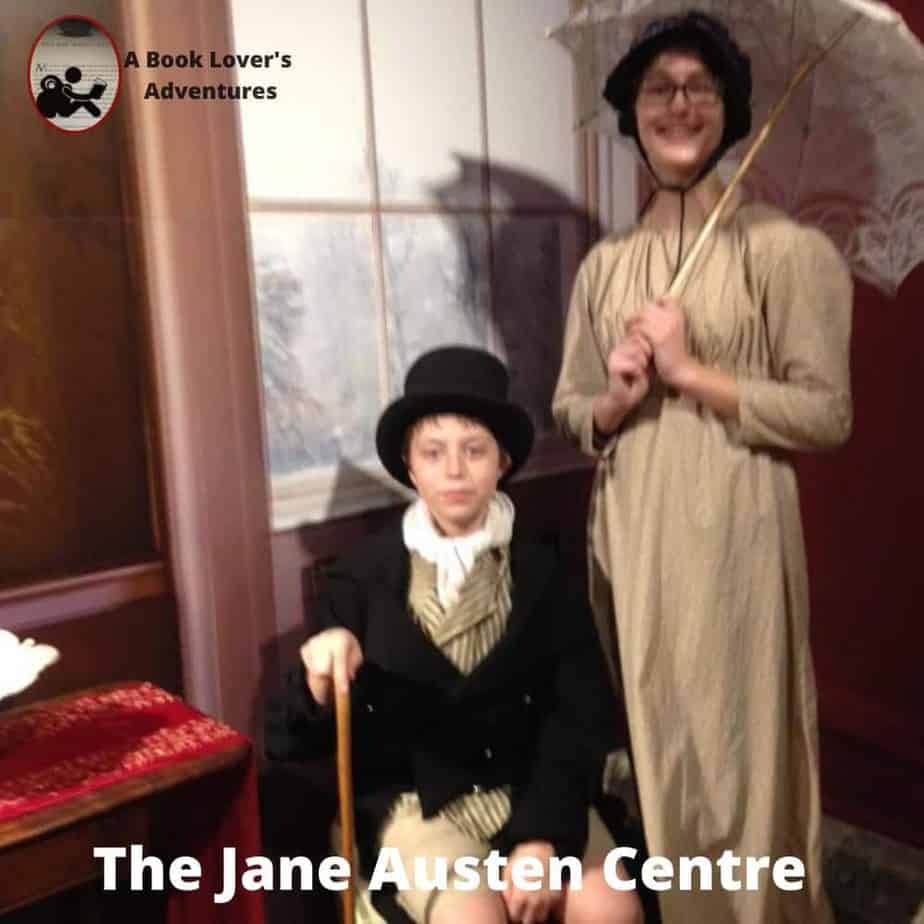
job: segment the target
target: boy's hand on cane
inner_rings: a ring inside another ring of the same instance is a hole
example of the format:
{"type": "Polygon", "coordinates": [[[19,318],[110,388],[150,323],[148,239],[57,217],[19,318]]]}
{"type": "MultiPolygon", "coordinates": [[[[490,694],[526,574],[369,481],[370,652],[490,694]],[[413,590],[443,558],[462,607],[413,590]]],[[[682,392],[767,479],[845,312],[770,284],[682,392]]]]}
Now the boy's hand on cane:
{"type": "Polygon", "coordinates": [[[308,686],[312,695],[318,704],[323,705],[329,701],[332,684],[336,684],[338,689],[347,690],[364,659],[359,642],[349,630],[341,628],[332,628],[315,635],[301,646],[300,655],[306,670],[308,686]]]}

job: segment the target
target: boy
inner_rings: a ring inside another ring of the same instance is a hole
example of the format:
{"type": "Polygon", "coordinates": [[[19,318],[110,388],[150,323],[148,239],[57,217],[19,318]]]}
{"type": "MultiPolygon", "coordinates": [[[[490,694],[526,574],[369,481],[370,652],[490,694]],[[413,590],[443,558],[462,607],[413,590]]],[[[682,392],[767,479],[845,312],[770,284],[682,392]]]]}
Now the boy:
{"type": "Polygon", "coordinates": [[[553,552],[513,535],[514,505],[498,488],[527,460],[534,433],[527,412],[507,399],[508,377],[504,364],[483,350],[446,346],[422,356],[407,373],[405,394],[384,411],[375,434],[378,453],[388,472],[420,495],[401,519],[341,558],[315,611],[322,630],[302,646],[303,669],[295,673],[289,697],[269,712],[266,747],[271,757],[310,757],[330,750],[333,742],[329,705],[332,685],[352,685],[357,838],[361,844],[396,848],[410,876],[419,857],[433,870],[436,858],[485,857],[495,848],[508,855],[506,890],[466,890],[417,888],[371,896],[388,921],[410,920],[420,924],[536,924],[545,920],[637,924],[642,918],[635,894],[610,889],[599,868],[584,868],[582,888],[519,890],[508,876],[514,861],[536,857],[547,871],[550,857],[581,856],[586,845],[588,809],[600,787],[606,753],[614,748],[614,702],[604,661],[586,604],[569,593],[553,552]]]}

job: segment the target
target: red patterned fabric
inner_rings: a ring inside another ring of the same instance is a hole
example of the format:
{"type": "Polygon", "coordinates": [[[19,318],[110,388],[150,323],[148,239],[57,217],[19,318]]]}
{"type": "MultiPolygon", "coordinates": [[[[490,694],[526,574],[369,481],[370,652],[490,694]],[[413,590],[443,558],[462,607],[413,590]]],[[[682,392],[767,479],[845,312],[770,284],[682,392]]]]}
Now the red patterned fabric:
{"type": "MultiPolygon", "coordinates": [[[[77,695],[57,702],[37,705],[5,718],[0,712],[0,822],[53,806],[167,766],[215,753],[250,742],[235,730],[200,713],[176,697],[148,682],[77,695]]],[[[243,764],[172,787],[161,794],[158,811],[159,849],[145,844],[146,851],[157,850],[166,867],[172,856],[187,855],[198,859],[201,869],[200,887],[194,891],[169,891],[166,898],[167,924],[264,924],[263,893],[238,889],[233,901],[217,905],[212,897],[221,890],[224,848],[236,849],[238,880],[248,857],[261,855],[255,761],[252,754],[243,764]]]]}
{"type": "Polygon", "coordinates": [[[147,682],[102,692],[89,693],[44,707],[35,707],[5,721],[0,714],[0,822],[58,803],[172,763],[213,753],[248,740],[233,729],[199,713],[178,698],[147,682]]]}

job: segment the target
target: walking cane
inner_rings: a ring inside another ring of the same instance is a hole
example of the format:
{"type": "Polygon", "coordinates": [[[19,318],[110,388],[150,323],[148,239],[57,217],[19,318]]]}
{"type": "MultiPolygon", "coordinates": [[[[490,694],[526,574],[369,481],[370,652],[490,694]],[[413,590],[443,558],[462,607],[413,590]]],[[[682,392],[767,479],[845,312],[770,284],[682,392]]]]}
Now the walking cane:
{"type": "Polygon", "coordinates": [[[342,894],[342,924],[354,924],[355,916],[355,877],[353,793],[352,784],[351,705],[349,688],[342,690],[338,688],[335,693],[336,728],[337,736],[337,774],[340,832],[341,839],[340,854],[348,863],[350,872],[346,890],[342,894]]]}

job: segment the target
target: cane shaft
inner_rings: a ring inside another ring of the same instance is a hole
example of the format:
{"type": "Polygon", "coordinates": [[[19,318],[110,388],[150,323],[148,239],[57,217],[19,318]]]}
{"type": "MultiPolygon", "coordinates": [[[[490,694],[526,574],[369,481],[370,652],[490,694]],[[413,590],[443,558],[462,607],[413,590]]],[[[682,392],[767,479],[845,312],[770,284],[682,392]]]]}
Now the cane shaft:
{"type": "Polygon", "coordinates": [[[862,14],[858,14],[845,23],[815,55],[807,58],[792,77],[781,99],[777,101],[738,167],[729,181],[719,200],[713,208],[690,250],[686,256],[666,294],[676,298],[683,290],[692,272],[696,260],[737,186],[766,142],[795,90],[815,67],[862,18],[862,14]]]}
{"type": "Polygon", "coordinates": [[[347,889],[342,893],[342,904],[343,924],[354,924],[355,912],[355,867],[354,846],[355,842],[352,773],[351,712],[350,689],[344,690],[337,689],[335,695],[335,704],[337,739],[337,774],[340,832],[341,837],[340,854],[348,863],[350,872],[347,889]]]}

